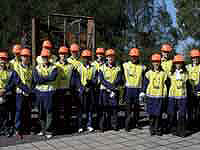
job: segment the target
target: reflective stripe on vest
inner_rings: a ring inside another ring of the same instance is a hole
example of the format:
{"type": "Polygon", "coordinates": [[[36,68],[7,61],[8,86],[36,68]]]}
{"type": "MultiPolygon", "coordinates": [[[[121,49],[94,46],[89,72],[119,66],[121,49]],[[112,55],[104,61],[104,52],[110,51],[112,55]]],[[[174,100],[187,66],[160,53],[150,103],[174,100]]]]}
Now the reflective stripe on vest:
{"type": "Polygon", "coordinates": [[[73,66],[70,64],[62,64],[59,62],[57,62],[56,65],[58,69],[58,76],[56,80],[57,88],[60,89],[68,89],[70,88],[70,84],[72,72],[73,66]]]}
{"type": "Polygon", "coordinates": [[[146,93],[148,96],[159,97],[167,96],[167,89],[165,83],[165,82],[167,78],[167,74],[166,73],[162,71],[158,72],[155,72],[151,70],[149,71],[145,74],[145,75],[148,80],[149,80],[149,84],[148,84],[146,93]]]}
{"type": "MultiPolygon", "coordinates": [[[[120,70],[121,70],[119,66],[110,68],[110,67],[105,66],[107,65],[102,65],[100,68],[100,69],[103,73],[104,80],[108,81],[109,83],[113,84],[117,78],[117,76],[120,70]]],[[[100,89],[106,89],[106,87],[105,86],[101,84],[100,89]]]]}
{"type": "Polygon", "coordinates": [[[177,80],[176,78],[176,74],[174,73],[173,75],[169,75],[169,79],[170,77],[171,84],[169,92],[169,97],[178,97],[176,98],[181,97],[186,97],[187,95],[186,82],[188,79],[188,74],[184,73],[181,73],[181,79],[177,80]]]}
{"type": "Polygon", "coordinates": [[[129,61],[129,62],[123,64],[124,71],[126,83],[126,87],[133,88],[141,88],[142,86],[142,77],[143,67],[142,65],[134,64],[129,61]]]}
{"type": "MultiPolygon", "coordinates": [[[[47,82],[43,84],[37,85],[36,84],[36,89],[40,91],[46,92],[48,91],[52,91],[56,89],[56,79],[55,81],[47,82]]],[[[49,76],[56,67],[57,66],[51,65],[47,68],[45,68],[41,65],[38,65],[36,68],[37,71],[40,76],[45,77],[49,76]]]]}

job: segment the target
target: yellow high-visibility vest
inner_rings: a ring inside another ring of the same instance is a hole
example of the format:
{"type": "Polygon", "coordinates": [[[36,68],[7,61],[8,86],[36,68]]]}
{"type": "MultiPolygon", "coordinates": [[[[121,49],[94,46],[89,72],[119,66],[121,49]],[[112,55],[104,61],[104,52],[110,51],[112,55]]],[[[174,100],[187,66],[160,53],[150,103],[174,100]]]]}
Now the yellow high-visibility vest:
{"type": "Polygon", "coordinates": [[[70,84],[72,73],[73,68],[72,64],[63,64],[59,62],[57,62],[56,65],[58,69],[58,75],[56,81],[56,87],[59,89],[68,89],[70,88],[70,84]]]}
{"type": "MultiPolygon", "coordinates": [[[[100,69],[102,72],[105,80],[112,84],[114,83],[114,82],[117,78],[118,73],[122,70],[121,69],[119,66],[108,67],[108,66],[104,64],[104,65],[101,66],[100,69]]],[[[106,89],[106,87],[104,87],[101,83],[100,89],[106,89]]],[[[117,86],[116,88],[118,88],[117,86]]]]}
{"type": "Polygon", "coordinates": [[[186,66],[186,68],[189,74],[189,81],[193,87],[199,84],[200,72],[200,65],[191,66],[193,65],[191,64],[190,64],[186,66]]]}
{"type": "Polygon", "coordinates": [[[164,71],[168,74],[172,71],[171,70],[173,64],[172,60],[169,60],[161,62],[161,66],[164,71]]]}
{"type": "Polygon", "coordinates": [[[188,80],[188,74],[186,73],[182,73],[180,74],[181,78],[177,80],[176,78],[176,74],[174,73],[172,74],[169,75],[169,76],[171,83],[170,89],[169,92],[169,97],[182,98],[186,97],[187,95],[186,81],[188,80]]]}
{"type": "Polygon", "coordinates": [[[80,64],[80,61],[77,59],[71,56],[67,59],[68,62],[72,64],[75,69],[77,69],[80,64]]]}
{"type": "Polygon", "coordinates": [[[145,67],[139,64],[134,64],[130,61],[123,64],[125,79],[125,82],[126,80],[125,86],[131,88],[141,88],[142,86],[142,73],[145,68],[145,67]]]}
{"type": "Polygon", "coordinates": [[[148,84],[146,92],[147,96],[152,97],[156,97],[160,98],[168,96],[167,95],[167,89],[165,83],[165,82],[167,78],[167,74],[163,71],[160,71],[156,72],[151,70],[149,71],[145,74],[145,75],[148,80],[149,80],[149,84],[148,84]]]}
{"type": "Polygon", "coordinates": [[[4,70],[0,71],[0,89],[4,89],[6,85],[7,85],[9,80],[11,76],[11,72],[7,70],[4,70]]]}
{"type": "Polygon", "coordinates": [[[79,73],[81,77],[81,83],[84,87],[87,83],[87,80],[91,81],[95,74],[95,70],[96,71],[94,67],[92,66],[91,66],[88,68],[84,65],[82,63],[78,66],[77,70],[79,73]]]}
{"type": "MultiPolygon", "coordinates": [[[[56,88],[56,79],[55,81],[47,82],[43,84],[40,84],[36,85],[36,89],[40,91],[46,92],[49,91],[54,91],[56,88]]],[[[45,77],[49,76],[56,67],[55,65],[49,65],[48,68],[43,67],[43,65],[39,65],[35,67],[37,68],[36,69],[39,75],[43,77],[45,77]]]]}
{"type": "MultiPolygon", "coordinates": [[[[24,84],[30,88],[31,88],[32,80],[32,67],[30,66],[26,68],[21,65],[23,64],[19,64],[15,71],[16,71],[22,82],[24,84]]],[[[17,93],[21,93],[25,94],[18,86],[16,90],[17,93]]]]}

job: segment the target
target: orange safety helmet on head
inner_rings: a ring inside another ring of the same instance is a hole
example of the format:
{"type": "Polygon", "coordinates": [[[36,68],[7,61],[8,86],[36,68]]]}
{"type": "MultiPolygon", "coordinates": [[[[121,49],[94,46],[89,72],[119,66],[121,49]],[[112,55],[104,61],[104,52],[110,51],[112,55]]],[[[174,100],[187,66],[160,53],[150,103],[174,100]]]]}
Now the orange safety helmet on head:
{"type": "Polygon", "coordinates": [[[42,49],[43,48],[51,49],[53,46],[50,40],[45,40],[42,45],[42,49]]]}
{"type": "Polygon", "coordinates": [[[83,52],[81,54],[82,57],[91,57],[92,55],[92,54],[91,50],[83,50],[83,52]]]}
{"type": "Polygon", "coordinates": [[[49,49],[42,49],[40,56],[45,57],[49,57],[50,56],[50,52],[49,49]]]}
{"type": "Polygon", "coordinates": [[[8,57],[8,53],[6,52],[0,52],[0,58],[4,58],[7,59],[8,57]]]}
{"type": "Polygon", "coordinates": [[[74,43],[72,45],[71,43],[70,50],[72,52],[78,52],[80,48],[78,44],[74,43]]]}
{"type": "Polygon", "coordinates": [[[58,54],[62,53],[63,54],[67,54],[68,52],[68,48],[64,46],[63,46],[61,47],[60,47],[58,52],[60,53],[58,54]]]}
{"type": "Polygon", "coordinates": [[[22,49],[22,50],[20,54],[22,56],[31,56],[31,52],[30,49],[26,48],[22,49]]]}
{"type": "Polygon", "coordinates": [[[200,51],[196,49],[192,49],[190,52],[190,56],[193,58],[194,57],[200,57],[200,51]]]}
{"type": "Polygon", "coordinates": [[[129,52],[129,56],[134,56],[139,57],[140,56],[140,52],[138,48],[132,48],[129,52]]]}
{"type": "Polygon", "coordinates": [[[20,44],[15,44],[13,47],[12,52],[15,54],[20,54],[22,47],[20,44]]]}
{"type": "Polygon", "coordinates": [[[161,60],[161,55],[157,53],[153,54],[151,57],[151,61],[154,62],[160,62],[161,60]]]}
{"type": "Polygon", "coordinates": [[[108,49],[107,51],[106,49],[105,56],[115,56],[115,50],[113,49],[108,49]]]}
{"type": "Polygon", "coordinates": [[[184,62],[184,58],[183,55],[177,54],[179,55],[174,56],[173,63],[183,63],[184,62]]]}
{"type": "Polygon", "coordinates": [[[161,51],[167,52],[171,52],[172,50],[172,46],[169,44],[163,44],[161,48],[161,51]]]}
{"type": "Polygon", "coordinates": [[[96,55],[100,54],[104,55],[105,51],[105,49],[103,48],[97,48],[96,51],[96,55]]]}

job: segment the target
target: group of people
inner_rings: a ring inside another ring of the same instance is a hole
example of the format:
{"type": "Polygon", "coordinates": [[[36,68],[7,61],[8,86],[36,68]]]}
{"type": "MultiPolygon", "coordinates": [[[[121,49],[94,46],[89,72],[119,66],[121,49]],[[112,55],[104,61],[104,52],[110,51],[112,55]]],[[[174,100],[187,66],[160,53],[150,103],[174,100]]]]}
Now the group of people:
{"type": "Polygon", "coordinates": [[[127,108],[125,122],[125,130],[128,131],[135,127],[140,128],[139,115],[141,110],[139,100],[145,100],[147,104],[147,111],[149,115],[150,135],[161,135],[167,132],[183,137],[186,137],[186,123],[199,125],[199,107],[200,85],[199,81],[200,75],[200,69],[199,62],[200,52],[196,49],[191,50],[190,53],[192,64],[185,65],[184,60],[184,56],[177,54],[171,60],[169,56],[173,49],[170,44],[163,44],[161,47],[161,53],[154,53],[151,57],[149,66],[142,65],[140,62],[140,50],[137,48],[132,48],[129,52],[130,60],[118,65],[116,58],[116,51],[113,49],[96,48],[96,58],[92,62],[92,51],[87,49],[81,51],[78,44],[71,44],[69,48],[62,46],[58,49],[59,58],[52,53],[53,46],[50,40],[45,40],[42,45],[41,55],[36,58],[37,66],[33,67],[31,63],[31,50],[27,48],[23,48],[18,44],[14,45],[13,49],[14,59],[8,62],[8,53],[5,51],[0,52],[0,130],[6,124],[4,120],[10,120],[10,125],[15,124],[14,131],[17,136],[21,137],[26,129],[29,130],[30,126],[24,125],[24,122],[30,122],[31,118],[30,114],[32,102],[37,109],[38,107],[41,129],[38,135],[43,136],[49,139],[53,136],[53,124],[57,123],[55,120],[61,119],[59,114],[55,116],[55,109],[58,109],[54,105],[63,107],[64,119],[69,125],[69,113],[71,109],[71,100],[76,101],[77,107],[77,114],[78,132],[80,133],[86,130],[90,132],[94,131],[93,120],[93,114],[97,112],[98,118],[98,127],[103,131],[110,129],[118,130],[118,110],[120,89],[123,89],[123,98],[126,103],[127,108]]]}

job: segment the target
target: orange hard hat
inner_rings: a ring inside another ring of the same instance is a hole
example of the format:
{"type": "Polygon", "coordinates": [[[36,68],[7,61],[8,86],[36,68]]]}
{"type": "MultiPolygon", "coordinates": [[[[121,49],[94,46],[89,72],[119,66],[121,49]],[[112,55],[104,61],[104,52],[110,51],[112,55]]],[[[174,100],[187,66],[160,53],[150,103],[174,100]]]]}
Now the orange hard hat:
{"type": "Polygon", "coordinates": [[[0,58],[6,58],[7,60],[8,56],[8,53],[6,52],[0,52],[0,58]]]}
{"type": "Polygon", "coordinates": [[[22,51],[20,53],[21,56],[31,56],[31,52],[30,49],[26,48],[22,49],[22,51]]]}
{"type": "Polygon", "coordinates": [[[78,52],[80,48],[78,44],[74,43],[72,45],[71,43],[70,50],[72,52],[78,52]]]}
{"type": "Polygon", "coordinates": [[[22,47],[20,44],[15,44],[13,47],[12,52],[15,54],[20,54],[22,47]]]}
{"type": "Polygon", "coordinates": [[[160,62],[161,60],[161,55],[157,53],[153,54],[151,57],[151,61],[154,62],[160,62]]]}
{"type": "Polygon", "coordinates": [[[51,49],[53,46],[50,40],[45,40],[42,45],[42,49],[43,48],[51,49]]]}
{"type": "Polygon", "coordinates": [[[91,57],[92,55],[92,54],[91,50],[83,50],[81,54],[82,57],[91,57]]]}
{"type": "Polygon", "coordinates": [[[60,47],[58,52],[61,53],[67,54],[68,52],[68,48],[64,46],[60,47]]]}
{"type": "Polygon", "coordinates": [[[45,49],[42,49],[40,56],[45,57],[49,57],[50,56],[50,52],[49,49],[43,48],[45,49]]]}
{"type": "Polygon", "coordinates": [[[190,56],[193,57],[200,57],[200,51],[196,49],[192,49],[190,52],[190,56]]]}
{"type": "Polygon", "coordinates": [[[108,49],[107,51],[106,49],[105,55],[108,56],[115,56],[115,50],[113,49],[108,49]]]}
{"type": "Polygon", "coordinates": [[[105,51],[105,49],[103,48],[97,48],[96,51],[96,55],[99,54],[100,54],[104,55],[105,51]]]}
{"type": "Polygon", "coordinates": [[[172,50],[172,46],[169,44],[163,44],[161,48],[161,51],[167,52],[171,52],[172,50]]]}
{"type": "Polygon", "coordinates": [[[173,63],[183,63],[184,62],[184,58],[183,55],[177,54],[179,55],[174,56],[173,63]]]}
{"type": "Polygon", "coordinates": [[[140,52],[138,48],[132,48],[129,52],[129,56],[136,56],[136,57],[140,56],[140,52]]]}

